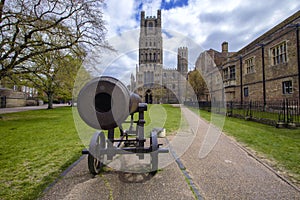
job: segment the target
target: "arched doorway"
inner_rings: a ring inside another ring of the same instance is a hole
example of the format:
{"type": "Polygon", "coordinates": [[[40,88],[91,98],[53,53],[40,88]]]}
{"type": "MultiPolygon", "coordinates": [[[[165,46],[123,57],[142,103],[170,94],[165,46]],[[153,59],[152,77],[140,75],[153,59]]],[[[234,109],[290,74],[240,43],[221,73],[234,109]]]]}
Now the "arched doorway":
{"type": "Polygon", "coordinates": [[[149,88],[146,92],[145,97],[145,103],[150,104],[152,104],[152,92],[149,88]]]}

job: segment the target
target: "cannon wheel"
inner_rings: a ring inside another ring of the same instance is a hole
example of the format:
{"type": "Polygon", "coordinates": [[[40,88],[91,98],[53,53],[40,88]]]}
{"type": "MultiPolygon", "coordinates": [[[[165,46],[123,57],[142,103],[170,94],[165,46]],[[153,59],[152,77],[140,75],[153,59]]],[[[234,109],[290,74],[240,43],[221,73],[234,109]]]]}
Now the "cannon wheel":
{"type": "Polygon", "coordinates": [[[158,144],[157,133],[155,132],[151,132],[150,140],[150,144],[152,152],[150,153],[151,161],[151,172],[149,172],[153,175],[155,175],[157,173],[158,167],[158,144]]]}
{"type": "Polygon", "coordinates": [[[99,132],[101,133],[95,133],[91,140],[90,144],[90,148],[88,156],[88,168],[91,174],[96,175],[100,173],[104,166],[103,162],[104,155],[100,155],[100,149],[104,149],[106,145],[106,143],[105,136],[103,132],[99,132]]]}

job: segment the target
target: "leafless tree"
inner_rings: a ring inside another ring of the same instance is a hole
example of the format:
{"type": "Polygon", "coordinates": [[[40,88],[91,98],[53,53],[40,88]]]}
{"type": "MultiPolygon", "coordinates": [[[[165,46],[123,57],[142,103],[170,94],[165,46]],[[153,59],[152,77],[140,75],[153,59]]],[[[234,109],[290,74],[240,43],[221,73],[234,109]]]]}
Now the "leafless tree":
{"type": "Polygon", "coordinates": [[[87,52],[92,47],[96,46],[106,48],[110,48],[105,39],[106,32],[102,15],[103,0],[12,0],[8,1],[2,0],[0,2],[0,79],[6,76],[9,76],[19,70],[24,68],[26,62],[38,55],[49,52],[56,52],[54,51],[69,49],[75,46],[79,46],[87,52]]]}

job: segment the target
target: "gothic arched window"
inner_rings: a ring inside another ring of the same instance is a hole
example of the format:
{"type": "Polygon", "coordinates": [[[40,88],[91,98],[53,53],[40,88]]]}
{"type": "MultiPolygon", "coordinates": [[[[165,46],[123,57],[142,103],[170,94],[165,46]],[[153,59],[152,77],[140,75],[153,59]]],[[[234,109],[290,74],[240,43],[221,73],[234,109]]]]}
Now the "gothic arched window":
{"type": "Polygon", "coordinates": [[[149,22],[148,26],[151,31],[153,28],[153,22],[149,22]]]}

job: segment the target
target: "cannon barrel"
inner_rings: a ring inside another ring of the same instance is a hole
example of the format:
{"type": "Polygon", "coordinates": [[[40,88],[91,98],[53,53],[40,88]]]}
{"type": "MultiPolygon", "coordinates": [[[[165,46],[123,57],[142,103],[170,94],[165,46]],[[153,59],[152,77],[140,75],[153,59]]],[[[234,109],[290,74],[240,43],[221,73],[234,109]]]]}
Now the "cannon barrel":
{"type": "Polygon", "coordinates": [[[100,129],[105,130],[112,129],[121,125],[127,118],[131,114],[137,111],[139,103],[142,101],[138,94],[131,93],[122,82],[115,78],[107,76],[102,76],[92,80],[85,85],[80,91],[78,96],[78,100],[77,104],[80,117],[90,126],[96,129],[100,129]]]}

